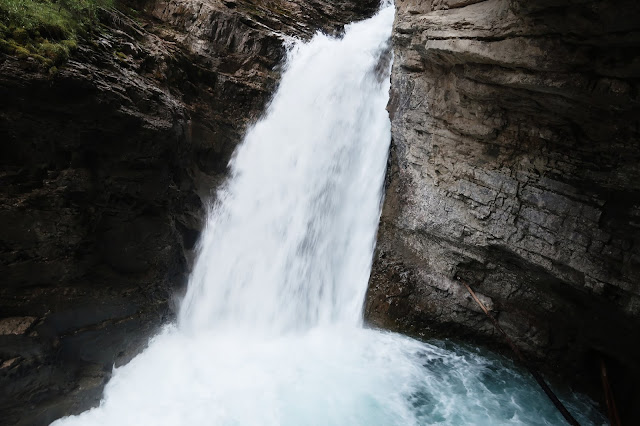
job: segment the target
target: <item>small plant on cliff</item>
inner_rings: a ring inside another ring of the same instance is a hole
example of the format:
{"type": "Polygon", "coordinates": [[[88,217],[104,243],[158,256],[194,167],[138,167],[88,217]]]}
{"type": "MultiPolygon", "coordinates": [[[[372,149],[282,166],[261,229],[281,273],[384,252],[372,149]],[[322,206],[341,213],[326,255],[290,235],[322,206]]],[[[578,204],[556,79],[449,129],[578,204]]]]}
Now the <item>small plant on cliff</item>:
{"type": "Polygon", "coordinates": [[[31,57],[48,67],[59,65],[68,59],[69,55],[77,46],[77,41],[79,37],[86,33],[91,24],[96,21],[99,8],[111,7],[114,0],[0,0],[0,51],[20,57],[31,57]]]}

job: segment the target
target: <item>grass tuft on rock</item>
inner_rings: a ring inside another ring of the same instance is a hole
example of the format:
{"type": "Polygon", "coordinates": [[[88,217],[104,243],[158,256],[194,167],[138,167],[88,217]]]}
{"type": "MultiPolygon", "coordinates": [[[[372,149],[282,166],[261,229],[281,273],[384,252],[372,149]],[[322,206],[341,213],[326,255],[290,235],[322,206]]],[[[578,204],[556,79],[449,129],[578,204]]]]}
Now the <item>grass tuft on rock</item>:
{"type": "Polygon", "coordinates": [[[99,8],[108,8],[113,6],[113,0],[0,0],[0,51],[22,58],[32,57],[45,66],[50,67],[64,63],[69,57],[72,51],[76,49],[78,38],[87,32],[91,25],[96,22],[99,8]]]}

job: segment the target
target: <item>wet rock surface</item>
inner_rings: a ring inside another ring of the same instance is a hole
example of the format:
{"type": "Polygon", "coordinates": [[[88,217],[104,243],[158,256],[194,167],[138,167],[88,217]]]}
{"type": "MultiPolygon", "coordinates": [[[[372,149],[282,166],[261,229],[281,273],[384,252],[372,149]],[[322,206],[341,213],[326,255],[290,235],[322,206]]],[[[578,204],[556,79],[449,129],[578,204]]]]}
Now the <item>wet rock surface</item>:
{"type": "Polygon", "coordinates": [[[279,78],[279,66],[285,52],[281,42],[284,36],[308,37],[318,29],[337,33],[344,23],[373,14],[378,2],[268,1],[199,1],[175,0],[126,3],[137,10],[135,20],[119,12],[102,12],[100,29],[76,51],[69,62],[54,77],[42,72],[36,63],[5,56],[0,57],[0,308],[0,424],[40,425],[97,404],[114,365],[121,365],[141,350],[158,327],[173,318],[176,299],[183,290],[208,201],[226,174],[228,161],[246,127],[260,115],[279,78]]]}
{"type": "Polygon", "coordinates": [[[366,306],[366,317],[372,324],[426,337],[443,336],[470,339],[500,348],[504,343],[457,278],[469,283],[496,315],[500,324],[545,371],[560,372],[574,384],[588,388],[598,398],[600,356],[615,370],[614,384],[626,418],[639,420],[637,384],[640,370],[640,180],[640,85],[640,6],[635,2],[549,0],[542,2],[496,0],[478,1],[424,1],[398,0],[393,44],[395,52],[390,105],[393,139],[381,225],[366,306]]]}

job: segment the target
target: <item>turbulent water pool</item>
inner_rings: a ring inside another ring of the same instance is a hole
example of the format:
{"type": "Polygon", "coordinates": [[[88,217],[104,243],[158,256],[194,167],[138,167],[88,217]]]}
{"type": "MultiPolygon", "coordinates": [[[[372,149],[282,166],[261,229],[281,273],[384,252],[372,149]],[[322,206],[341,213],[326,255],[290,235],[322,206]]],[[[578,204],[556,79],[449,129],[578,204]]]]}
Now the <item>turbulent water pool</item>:
{"type": "MultiPolygon", "coordinates": [[[[292,43],[280,86],[262,120],[252,127],[231,162],[231,176],[212,204],[197,261],[176,323],[168,326],[150,342],[149,347],[127,365],[116,369],[99,406],[80,415],[59,420],[56,425],[435,425],[563,424],[563,419],[530,377],[504,359],[477,350],[441,343],[424,343],[396,334],[362,327],[362,306],[370,271],[390,137],[390,122],[385,108],[389,97],[390,41],[394,7],[386,5],[374,18],[348,26],[342,39],[318,35],[307,43],[292,43]]],[[[569,393],[564,398],[573,414],[584,424],[603,424],[603,418],[588,400],[569,393]]]]}

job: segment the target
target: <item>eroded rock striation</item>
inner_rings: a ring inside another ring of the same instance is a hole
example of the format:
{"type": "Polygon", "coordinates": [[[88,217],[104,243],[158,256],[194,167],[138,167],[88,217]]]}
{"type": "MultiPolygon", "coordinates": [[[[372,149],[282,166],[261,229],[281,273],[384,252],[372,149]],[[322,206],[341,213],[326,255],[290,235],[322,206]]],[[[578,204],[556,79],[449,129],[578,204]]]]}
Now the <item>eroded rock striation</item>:
{"type": "Polygon", "coordinates": [[[53,77],[43,72],[35,62],[0,56],[0,253],[0,424],[44,425],[61,416],[76,413],[97,403],[114,364],[120,366],[143,348],[149,336],[173,316],[172,300],[184,285],[207,203],[226,174],[228,161],[246,126],[259,116],[279,78],[279,67],[284,55],[282,36],[308,37],[318,29],[335,33],[346,23],[374,13],[378,1],[330,1],[171,0],[126,2],[121,10],[136,10],[136,20],[118,11],[102,11],[100,29],[77,49],[69,62],[53,77]]]}
{"type": "MultiPolygon", "coordinates": [[[[395,54],[389,110],[392,118],[392,141],[385,200],[365,313],[370,323],[416,335],[462,337],[500,346],[501,339],[457,278],[470,284],[521,348],[548,370],[561,371],[574,382],[598,384],[600,356],[617,372],[618,395],[628,409],[640,396],[631,384],[639,377],[640,361],[640,116],[640,5],[635,1],[527,0],[396,0],[397,13],[393,41],[395,54]]],[[[637,409],[625,412],[628,418],[640,418],[637,409]]]]}

